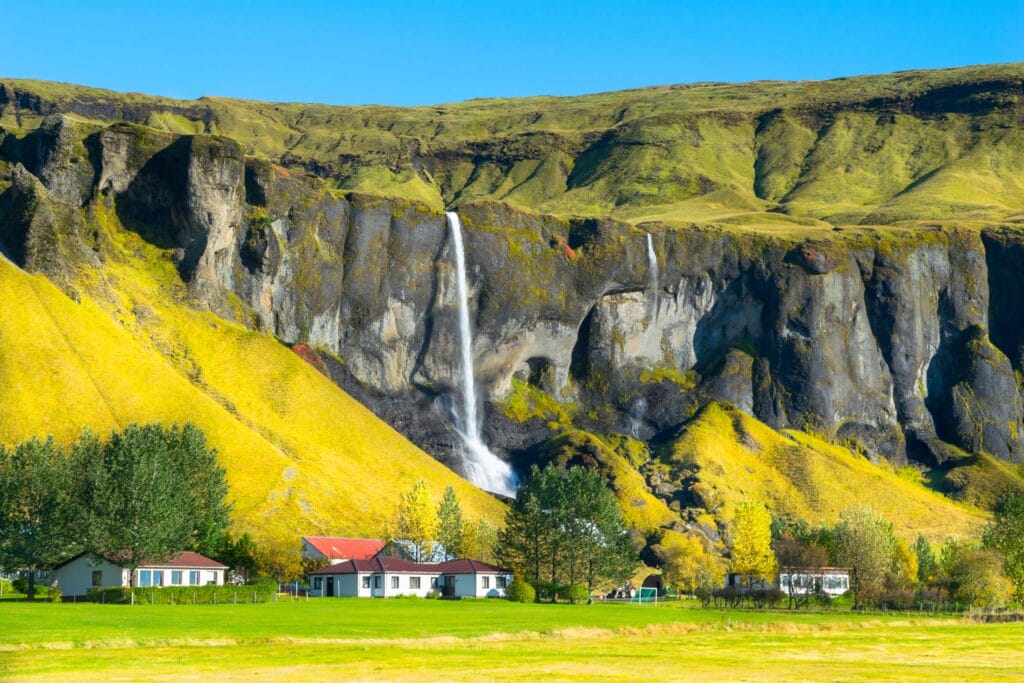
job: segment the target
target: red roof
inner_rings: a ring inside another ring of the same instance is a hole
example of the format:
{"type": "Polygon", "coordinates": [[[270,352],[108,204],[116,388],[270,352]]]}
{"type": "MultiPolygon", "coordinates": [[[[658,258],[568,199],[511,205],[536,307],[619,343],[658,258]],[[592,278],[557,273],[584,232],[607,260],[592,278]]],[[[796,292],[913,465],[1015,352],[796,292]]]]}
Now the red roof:
{"type": "Polygon", "coordinates": [[[469,559],[459,559],[438,563],[422,563],[395,557],[378,556],[368,560],[350,560],[311,571],[309,575],[351,574],[358,573],[439,573],[460,574],[483,573],[511,573],[511,571],[482,562],[469,559]]]}
{"type": "Polygon", "coordinates": [[[347,538],[315,536],[303,536],[305,541],[329,560],[367,560],[377,555],[385,547],[385,541],[378,539],[369,539],[347,538]]]}
{"type": "Polygon", "coordinates": [[[189,551],[185,551],[170,560],[166,562],[161,562],[145,563],[139,568],[183,568],[194,569],[198,568],[215,569],[227,569],[227,566],[195,552],[189,551]]]}

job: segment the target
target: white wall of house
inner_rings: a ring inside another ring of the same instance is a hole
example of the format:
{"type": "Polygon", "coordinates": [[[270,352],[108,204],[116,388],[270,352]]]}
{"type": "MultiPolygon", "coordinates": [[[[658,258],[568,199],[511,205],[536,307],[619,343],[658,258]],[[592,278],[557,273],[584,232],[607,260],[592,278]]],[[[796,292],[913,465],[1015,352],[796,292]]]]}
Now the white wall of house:
{"type": "Polygon", "coordinates": [[[127,585],[127,571],[122,568],[103,559],[90,555],[83,555],[62,566],[53,572],[60,589],[65,596],[84,596],[92,589],[118,587],[127,585]]]}
{"type": "Polygon", "coordinates": [[[455,590],[454,595],[461,597],[504,597],[506,593],[505,588],[512,580],[512,575],[508,574],[486,573],[477,573],[473,574],[460,574],[454,575],[455,581],[455,590]],[[503,582],[499,588],[499,577],[503,577],[503,582]]]}
{"type": "Polygon", "coordinates": [[[137,569],[134,583],[135,587],[152,587],[183,586],[190,587],[210,585],[224,585],[225,569],[194,569],[179,567],[146,566],[137,569]]]}

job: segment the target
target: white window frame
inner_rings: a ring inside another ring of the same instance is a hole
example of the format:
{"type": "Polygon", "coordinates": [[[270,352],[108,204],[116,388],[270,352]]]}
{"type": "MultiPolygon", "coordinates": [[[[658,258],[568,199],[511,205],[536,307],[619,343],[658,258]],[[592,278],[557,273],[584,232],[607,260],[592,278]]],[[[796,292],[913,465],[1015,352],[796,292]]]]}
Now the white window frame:
{"type": "Polygon", "coordinates": [[[395,575],[391,577],[390,585],[391,589],[400,589],[400,576],[395,575]]]}
{"type": "Polygon", "coordinates": [[[481,576],[481,589],[490,589],[490,576],[481,576]]]}
{"type": "Polygon", "coordinates": [[[369,575],[362,576],[361,585],[363,589],[371,589],[371,576],[369,575]]]}

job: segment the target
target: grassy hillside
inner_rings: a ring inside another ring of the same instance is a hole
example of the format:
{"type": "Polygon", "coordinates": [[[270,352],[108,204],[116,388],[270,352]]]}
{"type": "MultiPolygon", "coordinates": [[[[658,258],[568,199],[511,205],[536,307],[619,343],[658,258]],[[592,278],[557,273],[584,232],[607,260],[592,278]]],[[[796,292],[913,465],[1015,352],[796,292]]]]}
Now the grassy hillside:
{"type": "Polygon", "coordinates": [[[876,465],[858,454],[805,433],[789,430],[780,434],[754,418],[725,404],[709,404],[659,453],[655,467],[666,467],[671,478],[689,478],[693,498],[704,503],[719,519],[732,520],[736,504],[744,498],[758,498],[766,501],[775,514],[791,520],[805,520],[812,523],[834,523],[843,509],[866,502],[894,524],[897,533],[911,542],[919,532],[937,542],[947,536],[963,537],[976,536],[987,516],[973,506],[957,503],[927,487],[914,470],[895,471],[889,464],[876,465]]]}
{"type": "Polygon", "coordinates": [[[250,153],[329,178],[340,187],[420,199],[436,207],[489,199],[555,214],[614,216],[632,222],[659,221],[675,224],[716,222],[752,228],[833,224],[882,224],[951,218],[1020,223],[1024,216],[1023,63],[804,82],[709,83],[655,87],[582,96],[479,100],[425,107],[340,106],[268,103],[210,97],[184,101],[38,81],[0,80],[0,125],[16,130],[35,128],[47,113],[63,112],[98,121],[127,120],[178,133],[210,132],[234,138],[250,153]]]}
{"type": "Polygon", "coordinates": [[[300,533],[376,534],[399,497],[418,477],[426,478],[438,499],[446,484],[455,486],[469,514],[501,521],[502,504],[473,487],[406,440],[276,340],[187,307],[184,289],[172,263],[134,234],[117,228],[116,221],[99,210],[93,224],[105,227],[111,250],[103,268],[87,271],[78,283],[81,301],[72,300],[41,275],[29,275],[0,257],[0,286],[5,308],[0,320],[0,440],[9,444],[37,435],[54,434],[61,442],[75,438],[85,426],[102,434],[135,421],[193,422],[206,431],[226,467],[236,525],[275,545],[295,545],[300,533]]]}

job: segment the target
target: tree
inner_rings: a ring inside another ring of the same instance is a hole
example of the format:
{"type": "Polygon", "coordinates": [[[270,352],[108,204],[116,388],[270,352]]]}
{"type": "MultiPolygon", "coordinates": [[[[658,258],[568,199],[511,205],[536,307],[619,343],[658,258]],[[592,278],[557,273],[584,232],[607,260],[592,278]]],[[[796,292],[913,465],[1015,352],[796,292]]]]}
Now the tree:
{"type": "Polygon", "coordinates": [[[704,544],[697,536],[666,532],[660,543],[653,546],[652,551],[661,563],[662,580],[665,585],[679,592],[692,594],[697,591],[708,554],[704,544]]]}
{"type": "Polygon", "coordinates": [[[930,542],[920,533],[912,546],[912,549],[916,556],[918,565],[917,570],[917,580],[922,583],[927,583],[935,580],[938,572],[938,564],[936,556],[930,542]]]}
{"type": "Polygon", "coordinates": [[[771,515],[763,503],[747,500],[738,504],[732,527],[732,572],[754,576],[766,581],[773,581],[777,572],[777,565],[771,544],[771,515]]]}
{"type": "Polygon", "coordinates": [[[56,446],[52,438],[45,441],[35,439],[22,443],[9,453],[0,447],[0,566],[28,570],[28,598],[33,599],[35,591],[35,575],[38,570],[47,570],[73,555],[82,548],[83,533],[76,478],[80,470],[64,450],[56,446]]]}
{"type": "Polygon", "coordinates": [[[1013,584],[1016,599],[1024,601],[1024,497],[1018,494],[1011,493],[1001,497],[997,504],[994,520],[986,530],[983,539],[985,547],[998,550],[1004,558],[1004,572],[1013,584]]]}
{"type": "Polygon", "coordinates": [[[545,580],[554,585],[564,582],[573,583],[585,580],[591,590],[598,581],[620,579],[630,574],[635,562],[635,553],[615,498],[598,472],[578,467],[563,470],[550,464],[542,470],[535,466],[521,484],[516,499],[508,510],[505,529],[499,534],[498,553],[499,562],[532,579],[538,586],[545,580]]]}
{"type": "Polygon", "coordinates": [[[862,598],[873,600],[881,596],[887,579],[895,567],[896,540],[891,526],[868,505],[848,508],[841,514],[841,518],[834,531],[834,562],[839,566],[849,567],[852,571],[852,585],[855,607],[859,607],[862,598]]]}
{"type": "Polygon", "coordinates": [[[454,557],[462,557],[464,552],[464,526],[462,510],[457,494],[452,486],[447,486],[444,492],[437,513],[437,540],[444,549],[445,553],[445,560],[454,557]]]}
{"type": "Polygon", "coordinates": [[[463,551],[466,557],[490,563],[496,562],[495,548],[498,542],[498,531],[491,521],[481,516],[475,523],[471,522],[465,525],[463,539],[463,551]]]}
{"type": "Polygon", "coordinates": [[[1008,603],[1015,587],[1003,572],[1004,559],[996,550],[988,548],[962,548],[951,561],[948,578],[954,597],[960,602],[970,606],[990,609],[1003,607],[1008,603]]]}
{"type": "Polygon", "coordinates": [[[403,540],[410,541],[413,560],[422,561],[430,557],[432,553],[437,530],[437,514],[426,480],[420,479],[400,498],[396,528],[397,534],[403,540]]]}
{"type": "Polygon", "coordinates": [[[134,582],[135,569],[142,563],[166,560],[182,550],[207,548],[215,544],[227,525],[229,508],[224,501],[227,489],[223,470],[218,464],[215,451],[208,448],[204,434],[192,425],[164,427],[158,424],[140,426],[132,424],[103,443],[86,433],[73,448],[85,472],[84,506],[87,511],[88,541],[91,550],[102,556],[115,559],[130,569],[130,581],[134,582]]]}

